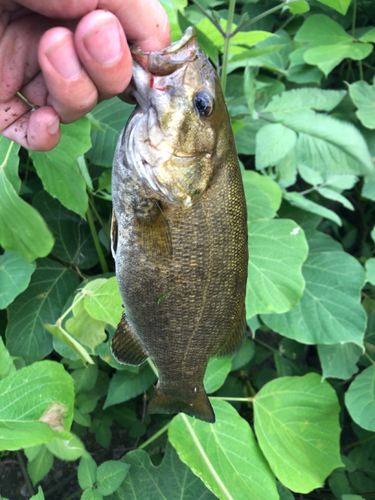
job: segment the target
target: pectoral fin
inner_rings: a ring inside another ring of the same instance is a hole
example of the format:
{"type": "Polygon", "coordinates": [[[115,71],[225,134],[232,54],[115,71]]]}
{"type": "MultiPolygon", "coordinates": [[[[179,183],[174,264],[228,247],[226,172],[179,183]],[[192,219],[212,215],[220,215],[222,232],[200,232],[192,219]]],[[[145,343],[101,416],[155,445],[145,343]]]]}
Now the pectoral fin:
{"type": "Polygon", "coordinates": [[[121,363],[137,366],[143,363],[149,356],[139,341],[136,335],[127,321],[124,313],[114,335],[111,342],[111,350],[114,357],[121,363]]]}
{"type": "Polygon", "coordinates": [[[221,348],[215,356],[221,358],[226,357],[230,357],[238,351],[242,345],[246,328],[246,314],[244,308],[239,320],[232,330],[225,344],[221,348]]]}
{"type": "Polygon", "coordinates": [[[163,213],[159,205],[156,203],[149,215],[145,216],[135,216],[135,227],[137,234],[137,236],[143,248],[147,250],[152,255],[172,255],[172,245],[170,231],[168,222],[163,213]]]}
{"type": "Polygon", "coordinates": [[[111,250],[113,258],[115,261],[117,247],[118,237],[118,225],[116,217],[114,211],[112,211],[111,230],[111,250]]]}

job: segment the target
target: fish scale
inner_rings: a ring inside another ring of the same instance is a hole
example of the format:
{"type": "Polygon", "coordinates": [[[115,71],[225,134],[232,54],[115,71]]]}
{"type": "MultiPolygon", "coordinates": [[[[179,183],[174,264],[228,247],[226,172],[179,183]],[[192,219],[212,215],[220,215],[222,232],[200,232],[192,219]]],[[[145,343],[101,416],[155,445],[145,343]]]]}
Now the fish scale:
{"type": "Polygon", "coordinates": [[[112,352],[119,362],[137,365],[151,356],[159,372],[159,380],[148,408],[149,413],[171,413],[181,411],[209,422],[215,422],[214,414],[203,386],[204,373],[210,356],[231,356],[241,345],[245,329],[245,290],[247,274],[247,237],[246,204],[230,121],[217,77],[204,53],[198,48],[194,28],[189,28],[179,42],[164,50],[151,53],[169,90],[154,89],[141,83],[149,82],[147,61],[150,55],[137,48],[132,50],[134,61],[134,95],[141,105],[135,110],[119,140],[114,162],[112,187],[114,211],[113,224],[113,243],[116,265],[116,274],[124,305],[124,314],[112,341],[112,352]],[[151,110],[158,115],[158,136],[173,143],[170,151],[183,151],[190,156],[182,160],[163,146],[163,157],[168,161],[157,166],[146,163],[156,157],[154,143],[145,136],[148,130],[137,126],[140,117],[151,110]],[[203,92],[201,100],[213,98],[209,116],[200,115],[193,102],[198,92],[203,92]],[[137,148],[141,142],[145,158],[141,178],[139,173],[137,148]],[[181,115],[174,115],[174,130],[170,130],[165,116],[173,112],[181,115]],[[174,70],[171,55],[178,61],[174,70]],[[162,68],[166,57],[166,69],[162,68]],[[154,148],[148,154],[147,147],[154,148]]]}

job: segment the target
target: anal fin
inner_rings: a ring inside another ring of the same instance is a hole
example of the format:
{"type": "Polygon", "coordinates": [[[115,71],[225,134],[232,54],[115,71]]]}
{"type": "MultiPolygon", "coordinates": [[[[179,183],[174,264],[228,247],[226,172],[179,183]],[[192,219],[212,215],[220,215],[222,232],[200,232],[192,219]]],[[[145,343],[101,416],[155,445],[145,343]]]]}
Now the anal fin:
{"type": "Polygon", "coordinates": [[[221,348],[214,356],[221,358],[226,357],[230,357],[238,351],[242,345],[245,333],[246,327],[246,315],[245,308],[243,308],[243,312],[240,317],[237,323],[232,329],[225,344],[221,348]]]}
{"type": "Polygon", "coordinates": [[[139,341],[126,319],[125,313],[124,312],[111,342],[111,352],[118,362],[135,366],[142,364],[149,356],[139,341]]]}

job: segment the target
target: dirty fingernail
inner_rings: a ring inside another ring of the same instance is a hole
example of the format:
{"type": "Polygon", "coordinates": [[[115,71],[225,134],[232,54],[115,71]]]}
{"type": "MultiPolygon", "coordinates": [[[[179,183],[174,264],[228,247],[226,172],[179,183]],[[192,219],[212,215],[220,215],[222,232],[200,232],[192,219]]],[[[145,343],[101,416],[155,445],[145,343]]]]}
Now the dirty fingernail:
{"type": "Polygon", "coordinates": [[[46,53],[47,58],[58,73],[63,77],[69,79],[73,79],[79,76],[82,70],[82,67],[74,48],[73,41],[73,35],[65,35],[63,38],[50,47],[46,53]]]}
{"type": "Polygon", "coordinates": [[[83,40],[85,47],[95,61],[101,64],[107,64],[115,61],[121,56],[121,43],[118,22],[112,21],[101,26],[91,30],[85,36],[83,40]]]}
{"type": "Polygon", "coordinates": [[[60,128],[60,119],[59,115],[56,115],[48,124],[46,128],[47,128],[48,133],[52,135],[56,135],[59,132],[60,128]]]}

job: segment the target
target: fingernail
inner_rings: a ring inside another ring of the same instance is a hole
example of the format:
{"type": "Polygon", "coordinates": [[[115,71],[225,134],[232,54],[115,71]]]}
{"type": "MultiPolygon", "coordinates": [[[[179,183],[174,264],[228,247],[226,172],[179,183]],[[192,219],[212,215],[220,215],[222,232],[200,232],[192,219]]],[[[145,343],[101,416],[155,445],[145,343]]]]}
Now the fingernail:
{"type": "Polygon", "coordinates": [[[82,70],[81,64],[74,49],[73,40],[73,35],[64,35],[64,37],[48,49],[46,55],[51,64],[61,76],[67,79],[73,79],[79,76],[82,70]]]}
{"type": "Polygon", "coordinates": [[[56,115],[48,124],[46,128],[47,128],[48,133],[51,135],[55,135],[59,132],[60,128],[60,119],[59,115],[56,115]]]}
{"type": "Polygon", "coordinates": [[[87,50],[95,61],[101,64],[107,64],[115,61],[121,56],[121,43],[118,23],[115,21],[111,21],[99,27],[94,28],[87,33],[83,39],[83,42],[87,50]]]}

